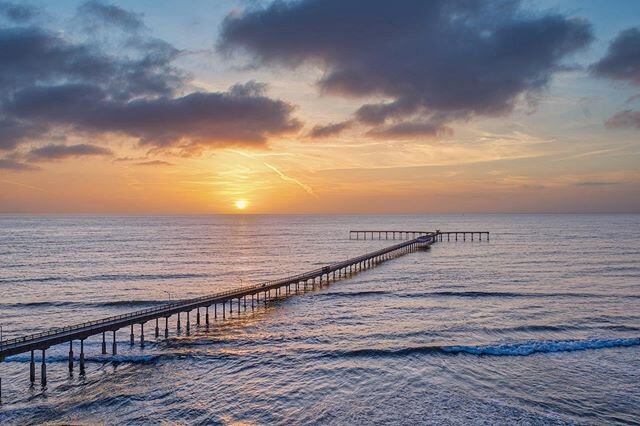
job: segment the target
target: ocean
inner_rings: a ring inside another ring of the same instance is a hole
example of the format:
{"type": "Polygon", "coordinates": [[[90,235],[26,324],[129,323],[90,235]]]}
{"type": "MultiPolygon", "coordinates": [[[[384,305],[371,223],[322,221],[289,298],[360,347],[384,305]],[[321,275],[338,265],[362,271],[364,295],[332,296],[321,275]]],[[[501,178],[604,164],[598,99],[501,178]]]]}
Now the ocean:
{"type": "Polygon", "coordinates": [[[408,254],[318,289],[217,319],[208,327],[196,327],[193,313],[191,335],[176,335],[175,315],[170,322],[170,339],[155,339],[152,323],[145,327],[146,347],[129,346],[129,330],[118,332],[118,356],[100,355],[101,336],[86,340],[87,376],[68,375],[66,344],[48,349],[48,387],[29,386],[29,354],[10,357],[0,363],[2,386],[1,425],[56,424],[389,425],[640,424],[640,215],[477,215],[321,216],[260,215],[210,216],[0,216],[0,324],[5,339],[250,284],[309,270],[392,244],[384,240],[348,240],[350,229],[455,230],[491,231],[491,241],[439,242],[427,250],[408,254]]]}

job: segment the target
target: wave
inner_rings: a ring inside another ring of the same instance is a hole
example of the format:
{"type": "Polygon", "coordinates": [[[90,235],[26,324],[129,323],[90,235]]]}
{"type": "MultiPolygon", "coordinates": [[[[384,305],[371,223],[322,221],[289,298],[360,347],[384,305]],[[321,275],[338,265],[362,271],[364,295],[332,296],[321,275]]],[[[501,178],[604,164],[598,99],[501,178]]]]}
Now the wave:
{"type": "MultiPolygon", "coordinates": [[[[145,364],[158,362],[157,361],[164,355],[154,354],[148,355],[115,355],[117,356],[105,355],[100,357],[92,356],[85,356],[85,362],[90,363],[105,363],[109,362],[122,363],[134,363],[145,364]]],[[[31,359],[29,355],[16,355],[5,358],[4,362],[29,363],[31,359]]],[[[64,363],[68,362],[68,356],[64,355],[47,355],[46,360],[47,363],[64,363]]],[[[79,352],[74,353],[74,359],[75,363],[79,363],[79,352]]],[[[35,362],[40,363],[40,358],[36,357],[35,362]]]]}
{"type": "Polygon", "coordinates": [[[461,291],[457,292],[451,291],[439,291],[420,294],[415,294],[399,295],[402,297],[426,297],[431,296],[454,297],[465,297],[472,298],[493,297],[516,298],[551,298],[555,297],[568,298],[600,298],[604,297],[625,298],[640,298],[640,295],[622,295],[608,294],[586,293],[534,293],[512,292],[486,291],[461,291]]]}
{"type": "Polygon", "coordinates": [[[19,303],[1,304],[0,302],[0,308],[5,309],[14,309],[38,307],[105,307],[150,306],[162,304],[167,302],[166,298],[165,300],[128,300],[118,301],[96,302],[85,303],[83,302],[57,301],[47,302],[48,301],[30,302],[19,303]]]}
{"type": "Polygon", "coordinates": [[[326,296],[331,297],[356,297],[382,295],[386,295],[390,293],[386,291],[375,291],[365,291],[343,292],[336,292],[326,293],[326,296]]]}
{"type": "Polygon", "coordinates": [[[214,277],[210,274],[181,273],[171,273],[169,274],[103,274],[91,276],[80,277],[58,276],[54,276],[31,278],[18,278],[0,279],[0,283],[20,284],[21,283],[38,283],[62,281],[68,281],[75,282],[84,281],[88,282],[99,281],[126,281],[149,280],[189,279],[190,278],[209,278],[214,277]]]}
{"type": "Polygon", "coordinates": [[[468,346],[441,346],[437,345],[429,346],[422,346],[394,349],[360,349],[348,351],[337,351],[327,356],[333,357],[403,357],[416,354],[431,354],[435,353],[446,354],[466,354],[484,356],[526,356],[539,353],[568,352],[599,349],[636,346],[640,345],[640,338],[622,338],[618,339],[559,340],[555,341],[530,341],[490,345],[468,346]]]}

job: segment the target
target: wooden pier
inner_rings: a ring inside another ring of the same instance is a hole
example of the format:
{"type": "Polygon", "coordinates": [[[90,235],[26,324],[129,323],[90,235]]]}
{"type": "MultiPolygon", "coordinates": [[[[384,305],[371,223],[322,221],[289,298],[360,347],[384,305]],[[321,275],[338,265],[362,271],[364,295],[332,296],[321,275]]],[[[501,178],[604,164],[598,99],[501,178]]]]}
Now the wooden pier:
{"type": "Polygon", "coordinates": [[[422,236],[435,235],[437,241],[444,241],[445,235],[447,241],[458,241],[459,236],[461,241],[466,241],[468,236],[473,242],[475,237],[478,241],[482,241],[483,236],[489,241],[489,231],[438,231],[434,232],[420,231],[386,230],[351,230],[349,233],[349,240],[404,240],[413,239],[422,236]]]}
{"type": "MultiPolygon", "coordinates": [[[[364,233],[381,236],[390,233],[399,238],[413,235],[412,239],[344,261],[330,264],[318,269],[295,275],[196,298],[171,302],[155,307],[101,319],[53,329],[0,342],[0,364],[6,357],[30,352],[29,378],[32,385],[36,380],[35,351],[41,351],[40,382],[44,389],[47,383],[46,364],[46,350],[55,345],[69,343],[69,372],[73,371],[75,363],[73,348],[74,340],[80,343],[78,362],[80,375],[84,375],[86,371],[85,364],[84,341],[91,336],[102,335],[102,354],[107,355],[107,334],[111,339],[111,354],[117,355],[117,331],[126,327],[130,329],[129,339],[131,346],[135,344],[135,325],[140,329],[140,346],[144,346],[144,325],[149,322],[154,322],[156,339],[160,337],[160,328],[162,319],[164,323],[163,336],[167,339],[169,335],[169,318],[177,314],[177,328],[179,332],[182,328],[182,317],[184,313],[186,333],[189,334],[191,325],[190,313],[196,310],[196,325],[210,325],[210,311],[213,307],[213,318],[217,319],[220,314],[225,320],[227,311],[233,313],[234,300],[237,304],[237,312],[241,311],[241,303],[247,311],[247,299],[250,298],[250,309],[254,310],[261,300],[265,305],[272,299],[282,297],[283,292],[288,296],[302,288],[321,286],[345,278],[358,271],[371,268],[387,260],[428,247],[438,241],[442,241],[442,235],[455,234],[471,234],[459,232],[452,233],[413,231],[350,231],[350,235],[364,233]],[[200,315],[204,309],[204,320],[200,315]]],[[[0,404],[2,395],[2,382],[0,377],[0,404]]],[[[489,234],[484,232],[474,234],[489,234]]]]}
{"type": "Polygon", "coordinates": [[[432,232],[422,231],[409,231],[391,230],[387,231],[371,230],[351,230],[349,233],[349,240],[357,240],[361,239],[366,240],[404,240],[413,239],[421,236],[425,236],[433,234],[432,232]]]}

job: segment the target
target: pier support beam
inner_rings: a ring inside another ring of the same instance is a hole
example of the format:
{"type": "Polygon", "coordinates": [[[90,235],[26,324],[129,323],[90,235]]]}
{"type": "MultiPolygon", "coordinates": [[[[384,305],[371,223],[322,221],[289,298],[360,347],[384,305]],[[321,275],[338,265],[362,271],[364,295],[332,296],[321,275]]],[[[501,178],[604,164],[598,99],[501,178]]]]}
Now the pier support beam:
{"type": "Polygon", "coordinates": [[[31,350],[30,370],[30,383],[33,385],[35,382],[35,361],[34,350],[31,350]]]}
{"type": "Polygon", "coordinates": [[[190,331],[190,313],[191,312],[187,311],[186,328],[187,335],[189,335],[190,331]]]}
{"type": "Polygon", "coordinates": [[[117,345],[116,334],[116,330],[113,330],[113,334],[112,349],[112,355],[117,355],[117,345]]]}
{"type": "Polygon", "coordinates": [[[105,355],[107,354],[106,339],[106,332],[103,332],[102,335],[102,354],[105,355]]]}
{"type": "Polygon", "coordinates": [[[145,342],[144,341],[144,323],[141,323],[140,326],[140,346],[143,347],[144,347],[145,342]]]}
{"type": "Polygon", "coordinates": [[[68,366],[69,372],[71,374],[73,372],[74,364],[73,341],[70,341],[69,344],[68,366]]]}
{"type": "Polygon", "coordinates": [[[131,327],[130,336],[130,344],[132,347],[135,343],[134,342],[134,327],[132,323],[131,327]]]}
{"type": "Polygon", "coordinates": [[[41,385],[43,388],[46,387],[47,382],[46,369],[46,350],[42,349],[41,370],[41,385]]]}
{"type": "Polygon", "coordinates": [[[197,308],[197,314],[196,323],[199,327],[200,323],[200,308],[197,308]]]}
{"type": "Polygon", "coordinates": [[[165,338],[168,338],[169,333],[168,326],[168,321],[169,317],[165,317],[165,332],[164,334],[165,338]]]}
{"type": "Polygon", "coordinates": [[[207,306],[206,309],[205,317],[205,321],[207,328],[210,324],[209,309],[209,306],[207,306]]]}
{"type": "Polygon", "coordinates": [[[180,332],[181,328],[181,314],[182,313],[178,312],[177,323],[177,331],[180,332]]]}
{"type": "Polygon", "coordinates": [[[83,376],[85,375],[85,364],[84,345],[84,339],[81,339],[80,342],[81,346],[80,353],[79,367],[80,371],[80,375],[83,376]]]}
{"type": "Polygon", "coordinates": [[[155,338],[157,339],[159,336],[159,320],[160,319],[156,318],[155,323],[155,338]]]}
{"type": "Polygon", "coordinates": [[[223,301],[223,307],[222,311],[223,315],[223,320],[226,319],[226,301],[223,301]]]}

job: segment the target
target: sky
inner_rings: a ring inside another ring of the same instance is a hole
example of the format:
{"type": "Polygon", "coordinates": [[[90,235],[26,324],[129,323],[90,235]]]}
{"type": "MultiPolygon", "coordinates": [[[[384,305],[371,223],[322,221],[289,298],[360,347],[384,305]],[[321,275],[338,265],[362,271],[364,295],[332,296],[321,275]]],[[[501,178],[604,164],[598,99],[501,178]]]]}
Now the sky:
{"type": "Polygon", "coordinates": [[[245,0],[19,1],[0,0],[0,213],[106,213],[166,214],[253,213],[357,214],[538,212],[555,213],[640,213],[640,2],[633,0],[432,0],[321,0],[251,1],[245,0]]]}

